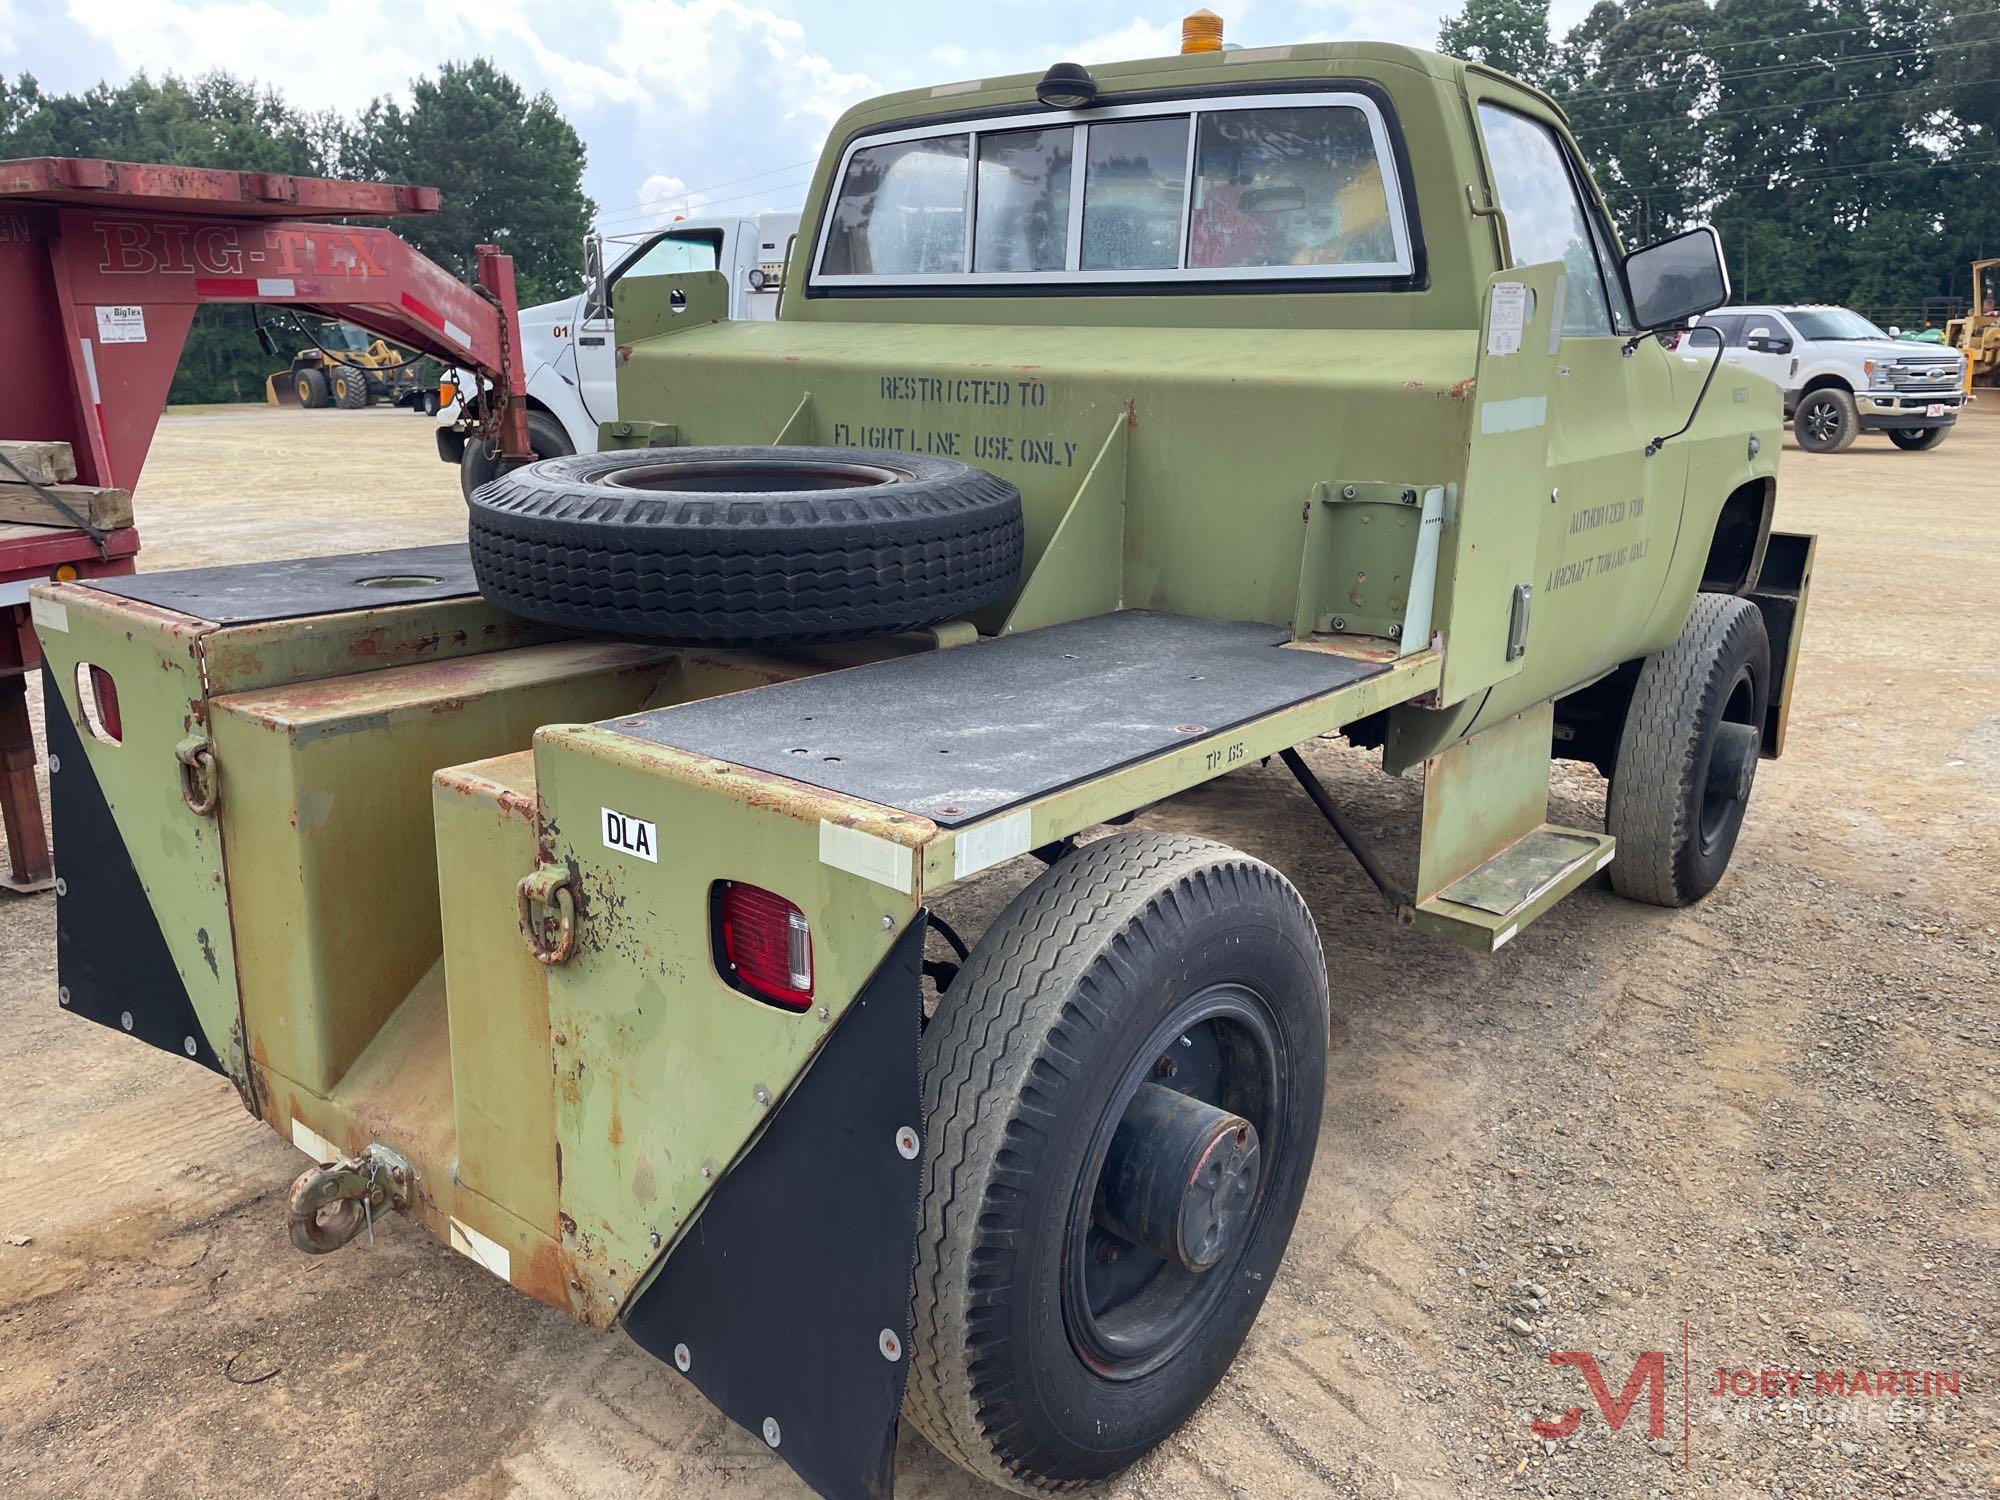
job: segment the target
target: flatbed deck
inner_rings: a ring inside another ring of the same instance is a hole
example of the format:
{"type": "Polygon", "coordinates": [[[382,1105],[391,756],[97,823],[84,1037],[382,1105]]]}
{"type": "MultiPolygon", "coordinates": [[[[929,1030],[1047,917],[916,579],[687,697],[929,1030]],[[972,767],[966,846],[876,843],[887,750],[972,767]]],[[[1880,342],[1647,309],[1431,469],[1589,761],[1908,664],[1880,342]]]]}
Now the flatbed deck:
{"type": "Polygon", "coordinates": [[[1128,610],[656,710],[617,722],[616,728],[637,738],[925,817],[954,829],[1387,672],[1389,662],[1286,649],[1288,633],[1265,625],[1128,610]]]}

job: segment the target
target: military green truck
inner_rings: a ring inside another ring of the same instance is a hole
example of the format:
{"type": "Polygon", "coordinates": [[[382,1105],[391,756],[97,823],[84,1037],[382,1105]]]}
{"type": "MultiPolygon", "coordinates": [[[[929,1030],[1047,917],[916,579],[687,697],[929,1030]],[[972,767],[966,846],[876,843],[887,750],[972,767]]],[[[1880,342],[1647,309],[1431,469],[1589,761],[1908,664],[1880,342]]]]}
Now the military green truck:
{"type": "Polygon", "coordinates": [[[623,1327],[827,1496],[887,1496],[900,1415],[975,1474],[1032,1493],[1109,1477],[1157,1445],[1217,1385],[1261,1307],[1307,1186],[1325,1090],[1328,980],[1313,915],[1280,871],[1210,840],[1118,826],[1180,791],[1277,756],[1381,889],[1391,925],[1492,952],[1597,873],[1635,901],[1686,905],[1723,876],[1762,760],[1782,748],[1813,542],[1774,530],[1779,393],[1662,338],[1729,295],[1715,236],[1704,228],[1625,256],[1554,103],[1501,73],[1397,46],[1337,44],[1216,52],[901,92],[847,112],[818,166],[775,322],[732,321],[719,273],[666,274],[621,287],[619,413],[599,452],[524,466],[474,494],[466,545],[213,568],[38,587],[61,861],[61,1004],[216,1070],[312,1161],[286,1205],[291,1240],[324,1253],[402,1213],[515,1287],[597,1328],[623,1327]],[[1424,787],[1416,867],[1396,870],[1359,840],[1297,746],[1338,733],[1424,787]],[[941,891],[1028,854],[1044,864],[985,932],[960,934],[932,911],[941,891]],[[1610,779],[1604,829],[1549,821],[1551,757],[1591,762],[1610,779]]]}

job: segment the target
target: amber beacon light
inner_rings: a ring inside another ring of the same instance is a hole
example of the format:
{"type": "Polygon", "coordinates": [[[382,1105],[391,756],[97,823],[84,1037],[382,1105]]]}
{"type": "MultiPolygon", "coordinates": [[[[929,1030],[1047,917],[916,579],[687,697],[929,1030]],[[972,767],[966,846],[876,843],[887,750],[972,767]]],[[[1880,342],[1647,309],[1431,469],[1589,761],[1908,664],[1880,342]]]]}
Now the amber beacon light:
{"type": "Polygon", "coordinates": [[[1182,24],[1182,40],[1181,49],[1182,54],[1222,51],[1224,22],[1221,17],[1208,9],[1201,9],[1185,17],[1182,24]]]}

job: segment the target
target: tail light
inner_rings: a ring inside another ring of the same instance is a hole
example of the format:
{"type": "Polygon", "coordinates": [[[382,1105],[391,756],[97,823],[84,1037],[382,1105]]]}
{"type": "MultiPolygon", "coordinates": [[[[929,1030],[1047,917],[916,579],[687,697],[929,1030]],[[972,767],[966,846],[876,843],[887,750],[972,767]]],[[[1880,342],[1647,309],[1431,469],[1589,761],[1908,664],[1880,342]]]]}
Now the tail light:
{"type": "Polygon", "coordinates": [[[748,995],[791,1010],[806,1010],[813,1002],[813,965],[811,932],[806,917],[794,904],[768,890],[738,882],[718,882],[711,892],[713,943],[717,964],[726,982],[748,995]]]}
{"type": "Polygon", "coordinates": [[[76,675],[79,704],[86,728],[100,742],[114,744],[122,743],[122,724],[115,682],[108,671],[94,664],[79,663],[76,675]]]}

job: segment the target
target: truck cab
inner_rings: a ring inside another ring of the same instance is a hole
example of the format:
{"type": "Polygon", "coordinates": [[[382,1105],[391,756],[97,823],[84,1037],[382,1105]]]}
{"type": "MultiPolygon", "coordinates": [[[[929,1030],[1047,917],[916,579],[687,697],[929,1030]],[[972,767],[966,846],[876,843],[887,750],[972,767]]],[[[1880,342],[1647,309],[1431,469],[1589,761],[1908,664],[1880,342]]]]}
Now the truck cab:
{"type": "MultiPolygon", "coordinates": [[[[585,248],[585,291],[519,311],[532,451],[537,458],[596,451],[599,424],[618,420],[618,407],[613,313],[618,284],[627,279],[704,270],[718,272],[729,280],[731,317],[764,322],[775,317],[797,213],[764,214],[677,220],[664,229],[591,237],[585,248]]],[[[468,400],[465,376],[448,371],[436,414],[439,458],[460,467],[463,492],[468,495],[498,471],[476,430],[477,395],[468,400]]]]}

